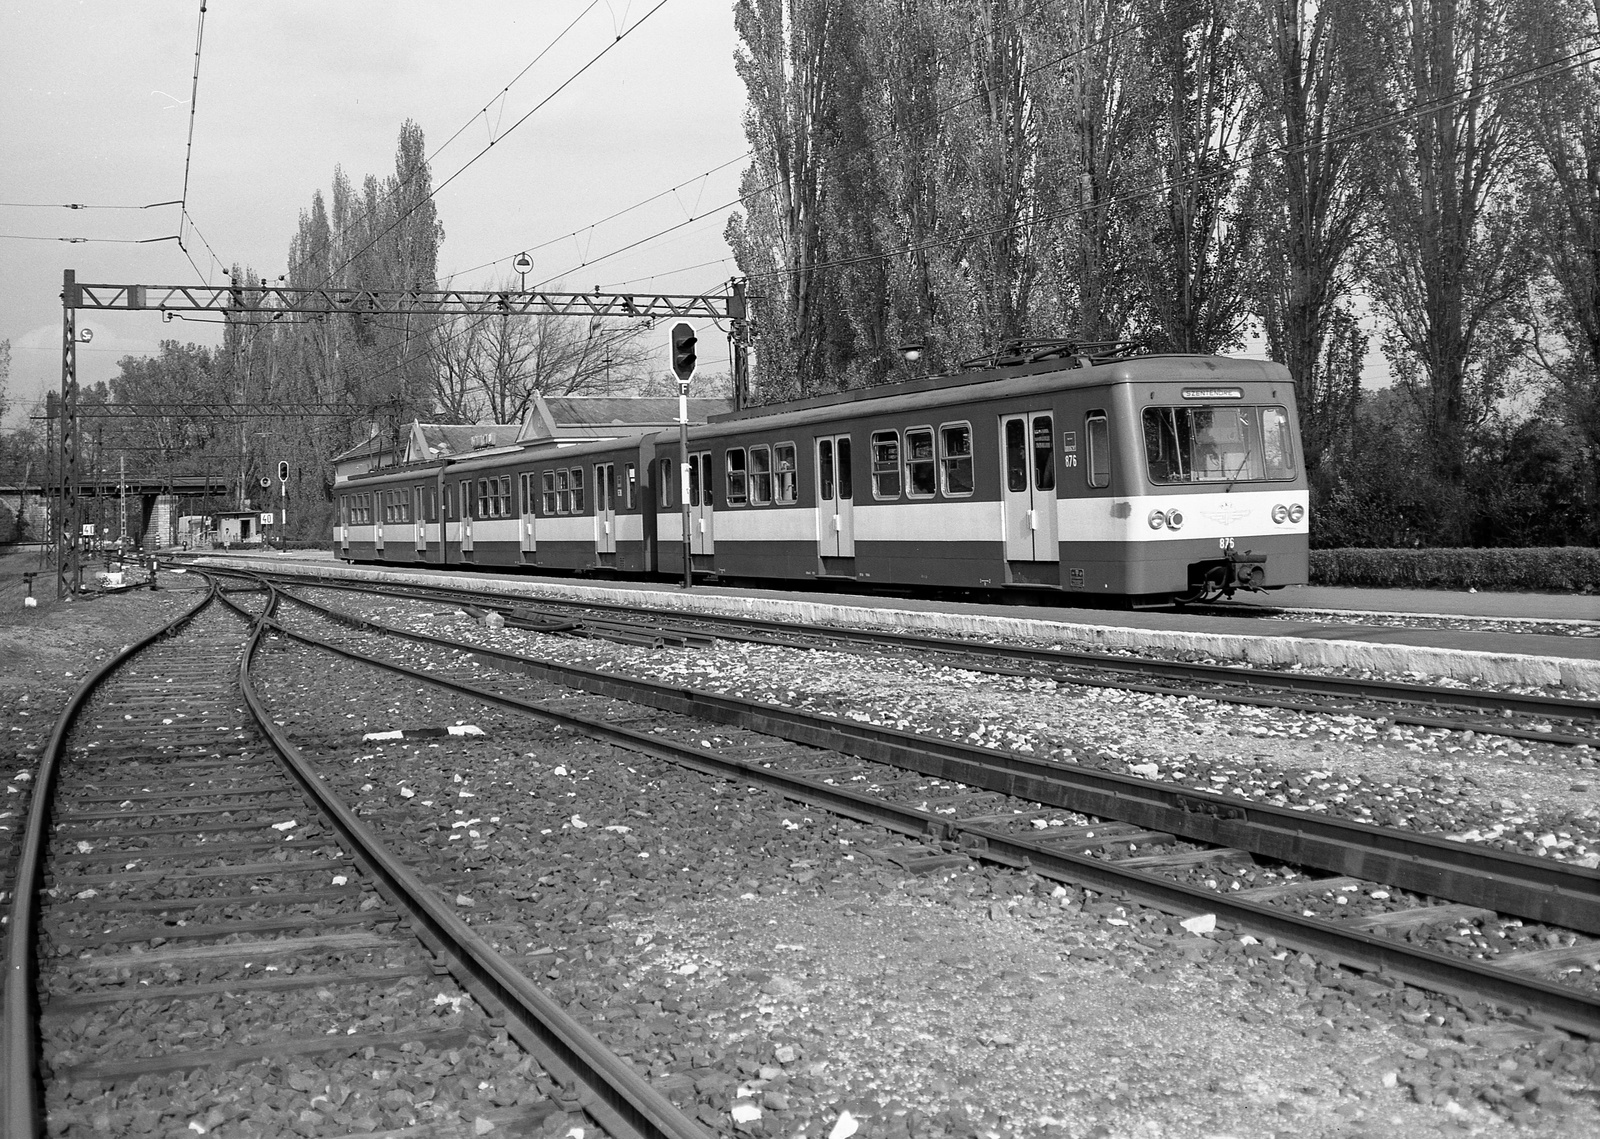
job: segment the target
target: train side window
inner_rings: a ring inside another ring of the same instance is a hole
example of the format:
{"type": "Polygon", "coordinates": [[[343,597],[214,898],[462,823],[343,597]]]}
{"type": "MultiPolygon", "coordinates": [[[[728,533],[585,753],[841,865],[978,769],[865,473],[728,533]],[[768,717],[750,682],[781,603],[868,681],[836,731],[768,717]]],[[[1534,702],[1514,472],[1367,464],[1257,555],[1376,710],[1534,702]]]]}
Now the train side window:
{"type": "Polygon", "coordinates": [[[747,457],[745,448],[730,448],[725,452],[726,476],[726,503],[730,506],[742,506],[746,504],[747,496],[747,457]]]}
{"type": "Polygon", "coordinates": [[[971,425],[965,423],[942,425],[940,429],[940,452],[943,494],[950,497],[969,497],[974,491],[971,425]]]}
{"type": "Polygon", "coordinates": [[[1053,437],[1053,417],[1040,414],[1033,419],[1033,441],[1034,485],[1036,490],[1049,491],[1056,488],[1053,437]]]}
{"type": "Polygon", "coordinates": [[[1261,425],[1266,468],[1266,477],[1270,479],[1283,479],[1292,478],[1295,470],[1289,422],[1285,409],[1281,407],[1267,406],[1261,408],[1261,425]]]}
{"type": "Polygon", "coordinates": [[[870,438],[872,461],[872,484],[873,494],[876,499],[896,499],[900,498],[901,480],[900,440],[897,431],[875,431],[870,438]]]}
{"type": "Polygon", "coordinates": [[[510,474],[499,476],[498,501],[499,517],[508,518],[513,517],[512,500],[512,480],[510,474]]]}
{"type": "Polygon", "coordinates": [[[555,471],[547,470],[541,474],[541,499],[542,513],[546,516],[552,516],[557,513],[556,498],[555,471]]]}
{"type": "Polygon", "coordinates": [[[928,428],[907,429],[904,435],[906,479],[906,494],[912,498],[930,498],[936,493],[936,468],[933,444],[933,431],[928,428]]]}
{"type": "Polygon", "coordinates": [[[1086,473],[1088,485],[1095,488],[1102,488],[1110,486],[1111,468],[1111,457],[1108,420],[1104,411],[1092,411],[1086,417],[1085,426],[1088,454],[1086,473]]]}
{"type": "Polygon", "coordinates": [[[752,505],[766,505],[772,502],[771,448],[763,445],[749,448],[749,500],[752,505]]]}
{"type": "Polygon", "coordinates": [[[796,446],[792,443],[780,443],[773,446],[775,468],[774,485],[775,501],[779,504],[794,504],[797,500],[797,475],[796,446]]]}
{"type": "Polygon", "coordinates": [[[563,515],[571,513],[571,492],[569,482],[569,474],[567,470],[556,470],[555,473],[557,505],[557,513],[563,515]]]}
{"type": "Polygon", "coordinates": [[[1004,451],[1006,484],[1008,492],[1026,492],[1028,487],[1025,421],[1019,417],[1005,421],[1004,451]]]}
{"type": "Polygon", "coordinates": [[[624,508],[630,511],[636,509],[638,498],[638,476],[635,463],[626,463],[625,468],[624,487],[624,508]]]}
{"type": "Polygon", "coordinates": [[[573,514],[581,514],[585,513],[584,498],[584,473],[581,467],[571,469],[572,501],[573,514]]]}
{"type": "Polygon", "coordinates": [[[673,498],[673,460],[669,458],[660,458],[658,462],[658,470],[659,506],[663,508],[670,508],[675,505],[673,498]]]}

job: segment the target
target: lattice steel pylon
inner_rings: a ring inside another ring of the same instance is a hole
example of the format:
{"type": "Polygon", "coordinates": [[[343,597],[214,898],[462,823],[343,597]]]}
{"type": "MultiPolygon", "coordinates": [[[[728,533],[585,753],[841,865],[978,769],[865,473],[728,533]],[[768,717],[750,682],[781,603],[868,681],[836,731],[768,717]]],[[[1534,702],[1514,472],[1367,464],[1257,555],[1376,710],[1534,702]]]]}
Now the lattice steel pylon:
{"type": "Polygon", "coordinates": [[[77,593],[81,587],[79,501],[77,407],[78,383],[77,377],[75,305],[70,301],[75,289],[75,271],[64,270],[63,305],[63,348],[61,394],[58,410],[60,421],[57,437],[59,447],[57,508],[55,512],[57,600],[77,593]]]}
{"type": "Polygon", "coordinates": [[[387,290],[273,285],[166,285],[77,283],[75,270],[66,269],[63,278],[63,354],[60,416],[57,548],[57,599],[79,592],[82,586],[79,455],[77,412],[76,310],[206,312],[241,316],[277,313],[420,314],[442,316],[544,315],[645,318],[674,317],[726,321],[735,406],[743,407],[747,390],[749,329],[744,281],[731,281],[728,292],[696,295],[572,293],[509,290],[481,291],[426,289],[387,290]]]}

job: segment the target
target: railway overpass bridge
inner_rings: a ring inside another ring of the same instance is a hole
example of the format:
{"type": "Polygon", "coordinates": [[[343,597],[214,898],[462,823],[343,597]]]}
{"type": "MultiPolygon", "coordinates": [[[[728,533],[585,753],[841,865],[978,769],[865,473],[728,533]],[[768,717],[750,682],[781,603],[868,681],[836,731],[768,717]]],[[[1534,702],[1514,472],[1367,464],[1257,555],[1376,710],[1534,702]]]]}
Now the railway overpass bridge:
{"type": "MultiPolygon", "coordinates": [[[[78,484],[84,522],[96,524],[98,537],[118,537],[122,532],[120,505],[125,493],[127,502],[127,533],[145,548],[176,543],[178,519],[186,514],[207,514],[232,507],[237,481],[221,475],[154,475],[129,473],[126,477],[83,477],[78,484]]],[[[35,541],[53,533],[51,521],[60,495],[59,485],[4,485],[0,487],[0,506],[10,511],[12,517],[24,519],[27,531],[35,541]]]]}

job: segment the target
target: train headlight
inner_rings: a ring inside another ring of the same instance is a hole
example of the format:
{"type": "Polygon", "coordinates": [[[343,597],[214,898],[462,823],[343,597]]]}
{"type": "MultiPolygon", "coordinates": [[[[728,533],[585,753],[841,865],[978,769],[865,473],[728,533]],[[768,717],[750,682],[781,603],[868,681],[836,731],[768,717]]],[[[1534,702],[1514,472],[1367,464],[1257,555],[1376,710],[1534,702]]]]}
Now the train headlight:
{"type": "Polygon", "coordinates": [[[1153,510],[1149,513],[1147,521],[1151,529],[1156,530],[1162,529],[1166,523],[1166,517],[1161,510],[1153,510]]]}
{"type": "Polygon", "coordinates": [[[1179,509],[1171,509],[1166,513],[1165,518],[1166,524],[1168,528],[1174,531],[1180,530],[1184,523],[1184,515],[1179,509]]]}
{"type": "Polygon", "coordinates": [[[1294,523],[1299,523],[1304,517],[1306,512],[1304,507],[1298,503],[1290,507],[1288,514],[1289,520],[1294,523]]]}
{"type": "Polygon", "coordinates": [[[1288,507],[1282,504],[1277,504],[1272,508],[1271,515],[1272,521],[1276,524],[1283,524],[1288,520],[1290,512],[1288,507]]]}

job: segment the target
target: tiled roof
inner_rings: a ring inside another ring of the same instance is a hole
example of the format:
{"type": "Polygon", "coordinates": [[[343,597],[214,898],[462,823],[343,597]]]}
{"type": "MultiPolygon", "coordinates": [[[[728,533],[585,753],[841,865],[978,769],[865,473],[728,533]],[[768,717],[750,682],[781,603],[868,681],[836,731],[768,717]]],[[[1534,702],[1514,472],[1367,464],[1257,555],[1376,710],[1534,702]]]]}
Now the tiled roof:
{"type": "MultiPolygon", "coordinates": [[[[568,397],[546,398],[552,419],[561,427],[656,427],[676,424],[678,415],[677,397],[568,397]]],[[[704,423],[709,415],[732,410],[732,400],[717,398],[690,398],[688,411],[691,422],[704,423]]]]}
{"type": "Polygon", "coordinates": [[[426,454],[412,456],[415,461],[445,455],[463,455],[478,449],[474,441],[484,436],[492,436],[491,446],[506,446],[516,441],[521,425],[489,424],[419,424],[415,426],[421,433],[426,454]]]}

